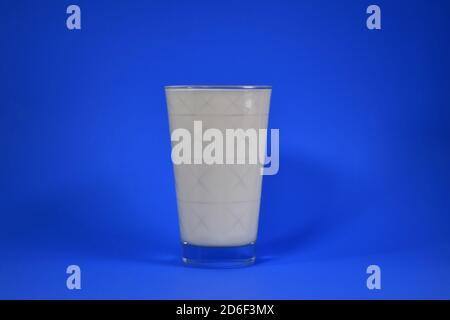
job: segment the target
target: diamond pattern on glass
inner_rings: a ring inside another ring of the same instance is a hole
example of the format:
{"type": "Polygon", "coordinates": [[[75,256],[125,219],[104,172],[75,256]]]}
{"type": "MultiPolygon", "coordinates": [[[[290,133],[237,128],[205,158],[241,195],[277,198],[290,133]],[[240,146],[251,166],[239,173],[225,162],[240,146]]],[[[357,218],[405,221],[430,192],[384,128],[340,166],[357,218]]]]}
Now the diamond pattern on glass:
{"type": "Polygon", "coordinates": [[[231,91],[225,94],[218,94],[214,91],[210,92],[206,91],[202,92],[188,91],[174,91],[169,93],[167,99],[170,115],[204,115],[208,114],[225,115],[234,114],[238,115],[261,114],[268,114],[268,109],[270,96],[270,92],[266,91],[254,92],[235,92],[231,91]]]}
{"type": "Polygon", "coordinates": [[[240,244],[254,242],[256,238],[259,206],[259,201],[242,202],[232,203],[208,203],[188,202],[180,201],[179,205],[181,225],[181,231],[183,240],[193,244],[200,244],[204,241],[208,241],[208,243],[216,245],[225,245],[240,244]]]}
{"type": "MultiPolygon", "coordinates": [[[[244,245],[255,241],[257,229],[262,178],[260,174],[260,165],[239,164],[206,165],[195,164],[174,166],[176,182],[178,206],[182,240],[195,245],[224,246],[244,245]]],[[[177,128],[184,128],[190,131],[193,141],[193,121],[202,120],[203,132],[209,128],[215,128],[221,130],[224,134],[226,129],[233,129],[266,128],[270,95],[270,90],[228,91],[212,91],[206,90],[194,91],[172,90],[167,95],[171,131],[177,128]]]]}

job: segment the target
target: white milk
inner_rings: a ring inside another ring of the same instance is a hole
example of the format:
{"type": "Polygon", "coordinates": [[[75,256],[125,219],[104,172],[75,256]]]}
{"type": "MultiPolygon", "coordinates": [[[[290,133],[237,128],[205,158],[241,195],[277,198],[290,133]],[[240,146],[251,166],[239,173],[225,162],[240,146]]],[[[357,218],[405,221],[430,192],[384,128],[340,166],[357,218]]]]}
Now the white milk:
{"type": "MultiPolygon", "coordinates": [[[[204,246],[236,246],[245,245],[255,242],[257,235],[262,179],[260,164],[250,164],[244,164],[190,164],[174,165],[175,178],[180,227],[182,241],[193,245],[204,246]]],[[[202,120],[203,132],[209,128],[218,128],[223,134],[225,147],[225,129],[266,129],[268,117],[271,88],[243,88],[231,87],[227,88],[169,87],[166,90],[171,132],[178,128],[184,128],[190,131],[193,145],[194,141],[193,123],[198,120],[202,120]]],[[[209,143],[203,141],[203,147],[209,143]]],[[[265,155],[265,144],[263,147],[265,155]]]]}

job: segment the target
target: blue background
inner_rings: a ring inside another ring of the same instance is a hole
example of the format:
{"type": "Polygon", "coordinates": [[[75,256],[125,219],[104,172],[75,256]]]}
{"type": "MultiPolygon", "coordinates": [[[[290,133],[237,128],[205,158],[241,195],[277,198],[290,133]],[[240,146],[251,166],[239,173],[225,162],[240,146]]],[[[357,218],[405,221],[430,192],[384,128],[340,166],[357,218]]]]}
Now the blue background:
{"type": "Polygon", "coordinates": [[[366,27],[368,1],[264,1],[260,0],[192,1],[25,1],[1,0],[0,11],[0,298],[50,298],[54,299],[127,298],[341,299],[450,298],[450,140],[449,113],[450,83],[450,1],[375,1],[382,9],[382,31],[369,31],[366,27]],[[170,138],[163,86],[169,84],[269,84],[273,86],[270,127],[280,129],[280,173],[264,177],[257,264],[250,268],[226,270],[193,269],[181,266],[175,191],[170,152],[170,138]],[[372,292],[366,288],[366,267],[374,263],[382,268],[382,290],[372,292]],[[78,264],[82,271],[82,290],[73,292],[66,288],[67,265],[78,264]],[[69,31],[66,27],[66,7],[78,3],[82,13],[82,30],[69,31]]]}

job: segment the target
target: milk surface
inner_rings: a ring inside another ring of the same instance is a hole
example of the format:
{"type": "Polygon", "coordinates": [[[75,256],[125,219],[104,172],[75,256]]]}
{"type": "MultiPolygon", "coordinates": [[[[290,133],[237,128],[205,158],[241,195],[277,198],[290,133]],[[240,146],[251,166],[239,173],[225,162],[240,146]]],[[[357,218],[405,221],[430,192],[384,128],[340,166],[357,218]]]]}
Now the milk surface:
{"type": "MultiPolygon", "coordinates": [[[[174,165],[178,209],[181,235],[182,241],[190,244],[202,246],[236,246],[249,244],[256,240],[258,224],[262,179],[260,164],[248,164],[248,156],[246,164],[188,164],[174,165]]],[[[178,128],[186,128],[190,133],[194,144],[194,121],[202,121],[203,132],[209,128],[215,128],[220,130],[225,138],[225,129],[266,129],[268,117],[271,89],[191,89],[185,88],[175,89],[167,88],[166,92],[171,132],[178,128]]],[[[203,147],[208,143],[203,142],[203,147]]],[[[265,143],[263,147],[265,153],[265,143]]]]}

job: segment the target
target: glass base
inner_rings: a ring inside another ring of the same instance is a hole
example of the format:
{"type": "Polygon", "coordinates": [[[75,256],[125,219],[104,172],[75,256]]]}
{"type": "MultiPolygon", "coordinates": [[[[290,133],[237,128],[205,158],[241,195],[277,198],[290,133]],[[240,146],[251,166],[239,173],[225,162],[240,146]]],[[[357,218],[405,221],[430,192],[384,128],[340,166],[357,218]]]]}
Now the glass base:
{"type": "Polygon", "coordinates": [[[192,245],[186,242],[182,242],[182,259],[185,264],[191,266],[210,268],[232,268],[248,266],[255,263],[255,244],[251,243],[247,245],[232,247],[213,247],[192,245]]]}

